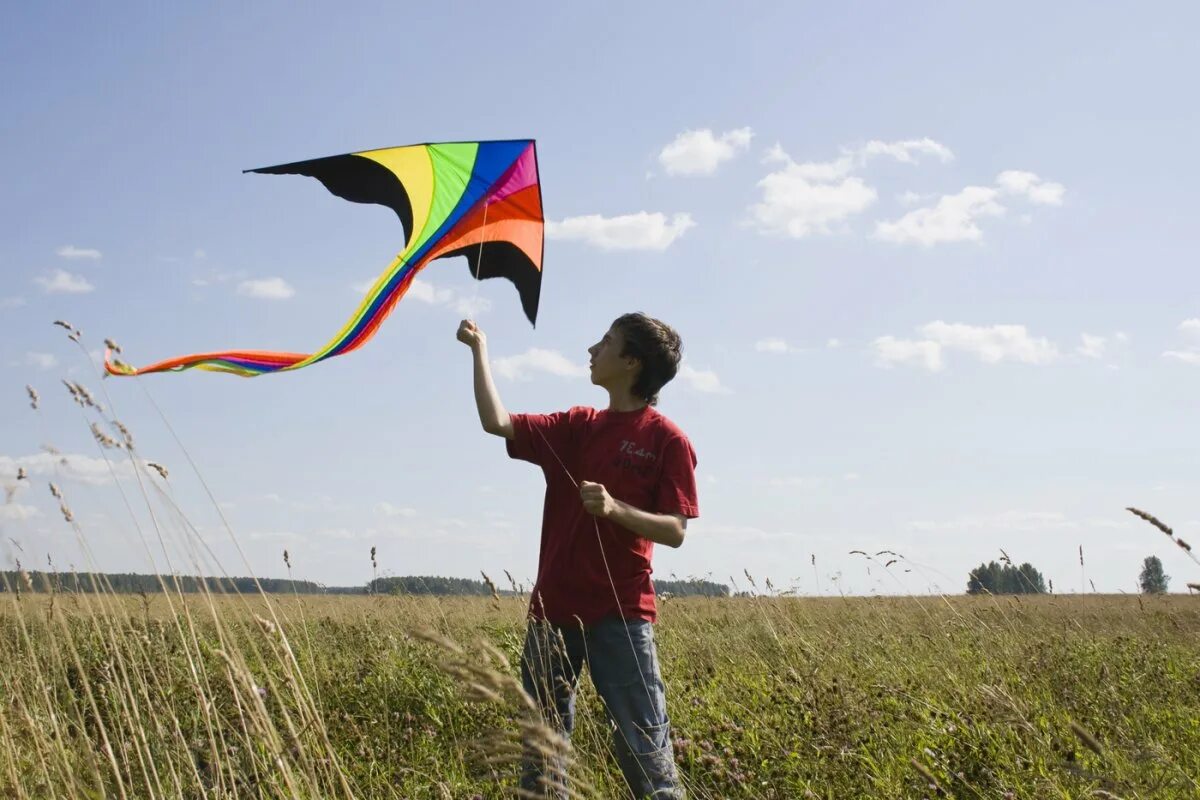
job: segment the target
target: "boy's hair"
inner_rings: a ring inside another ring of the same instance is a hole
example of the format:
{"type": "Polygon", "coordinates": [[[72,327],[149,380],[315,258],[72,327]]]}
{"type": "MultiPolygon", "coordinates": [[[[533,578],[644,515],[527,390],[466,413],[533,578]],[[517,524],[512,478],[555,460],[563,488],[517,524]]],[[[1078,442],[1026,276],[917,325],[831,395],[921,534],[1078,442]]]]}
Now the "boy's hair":
{"type": "Polygon", "coordinates": [[[641,361],[641,369],[632,388],[632,393],[652,406],[657,404],[659,390],[676,376],[681,358],[682,342],[678,333],[668,325],[641,312],[624,314],[613,322],[613,327],[620,331],[624,340],[623,357],[632,357],[641,361]]]}

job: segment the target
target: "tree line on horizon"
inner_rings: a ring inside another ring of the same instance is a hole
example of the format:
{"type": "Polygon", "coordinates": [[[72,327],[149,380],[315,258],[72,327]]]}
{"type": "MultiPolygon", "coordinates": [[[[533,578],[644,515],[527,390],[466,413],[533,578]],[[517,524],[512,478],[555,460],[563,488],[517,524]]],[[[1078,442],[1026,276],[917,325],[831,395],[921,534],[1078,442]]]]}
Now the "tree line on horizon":
{"type": "MultiPolygon", "coordinates": [[[[311,581],[276,578],[180,576],[131,573],[89,573],[0,570],[0,591],[67,592],[93,593],[99,590],[125,594],[152,594],[162,592],[164,587],[173,592],[198,593],[203,589],[216,594],[257,593],[260,589],[267,594],[342,595],[388,594],[452,596],[490,596],[493,588],[482,580],[439,576],[403,576],[378,578],[359,586],[329,586],[311,581]]],[[[654,582],[656,593],[677,596],[725,597],[730,595],[729,586],[705,580],[661,580],[654,582]]],[[[517,596],[517,592],[511,589],[496,589],[501,596],[517,596]]]]}

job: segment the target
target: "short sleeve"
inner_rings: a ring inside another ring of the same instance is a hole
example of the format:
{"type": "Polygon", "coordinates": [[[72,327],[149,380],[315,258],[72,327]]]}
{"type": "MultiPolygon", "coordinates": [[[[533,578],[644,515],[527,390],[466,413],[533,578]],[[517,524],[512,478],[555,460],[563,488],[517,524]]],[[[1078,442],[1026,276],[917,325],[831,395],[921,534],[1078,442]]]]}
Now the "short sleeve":
{"type": "Polygon", "coordinates": [[[674,436],[667,441],[662,453],[662,466],[657,487],[655,491],[655,512],[665,514],[677,514],[690,518],[699,517],[699,512],[695,472],[697,461],[695,453],[688,439],[683,436],[674,436]]]}
{"type": "Polygon", "coordinates": [[[544,467],[557,463],[555,454],[565,454],[570,448],[572,440],[570,412],[557,412],[552,414],[510,414],[514,434],[513,438],[506,441],[508,455],[514,459],[523,460],[544,467]]]}

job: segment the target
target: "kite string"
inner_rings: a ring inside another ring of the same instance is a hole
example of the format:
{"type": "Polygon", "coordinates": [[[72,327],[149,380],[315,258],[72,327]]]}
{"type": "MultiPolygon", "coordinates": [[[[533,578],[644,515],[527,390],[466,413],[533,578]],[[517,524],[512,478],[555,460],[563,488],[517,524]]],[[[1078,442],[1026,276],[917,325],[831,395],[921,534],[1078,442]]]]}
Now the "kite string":
{"type": "Polygon", "coordinates": [[[476,309],[479,298],[479,289],[482,278],[482,261],[483,249],[487,234],[487,220],[490,203],[485,195],[483,217],[480,232],[480,241],[475,265],[472,296],[469,304],[464,310],[469,318],[473,318],[476,314],[476,309]]]}

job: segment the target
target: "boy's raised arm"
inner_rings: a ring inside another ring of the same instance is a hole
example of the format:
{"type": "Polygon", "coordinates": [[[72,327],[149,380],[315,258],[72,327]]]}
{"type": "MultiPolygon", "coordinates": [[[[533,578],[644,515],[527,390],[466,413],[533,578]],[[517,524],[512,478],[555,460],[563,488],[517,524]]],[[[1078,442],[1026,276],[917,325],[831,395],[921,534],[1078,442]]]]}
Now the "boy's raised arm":
{"type": "Polygon", "coordinates": [[[511,419],[498,394],[492,378],[487,352],[486,337],[482,330],[471,320],[463,320],[458,328],[457,339],[472,348],[474,393],[481,424],[486,432],[508,439],[514,438],[514,430],[511,419]]]}

